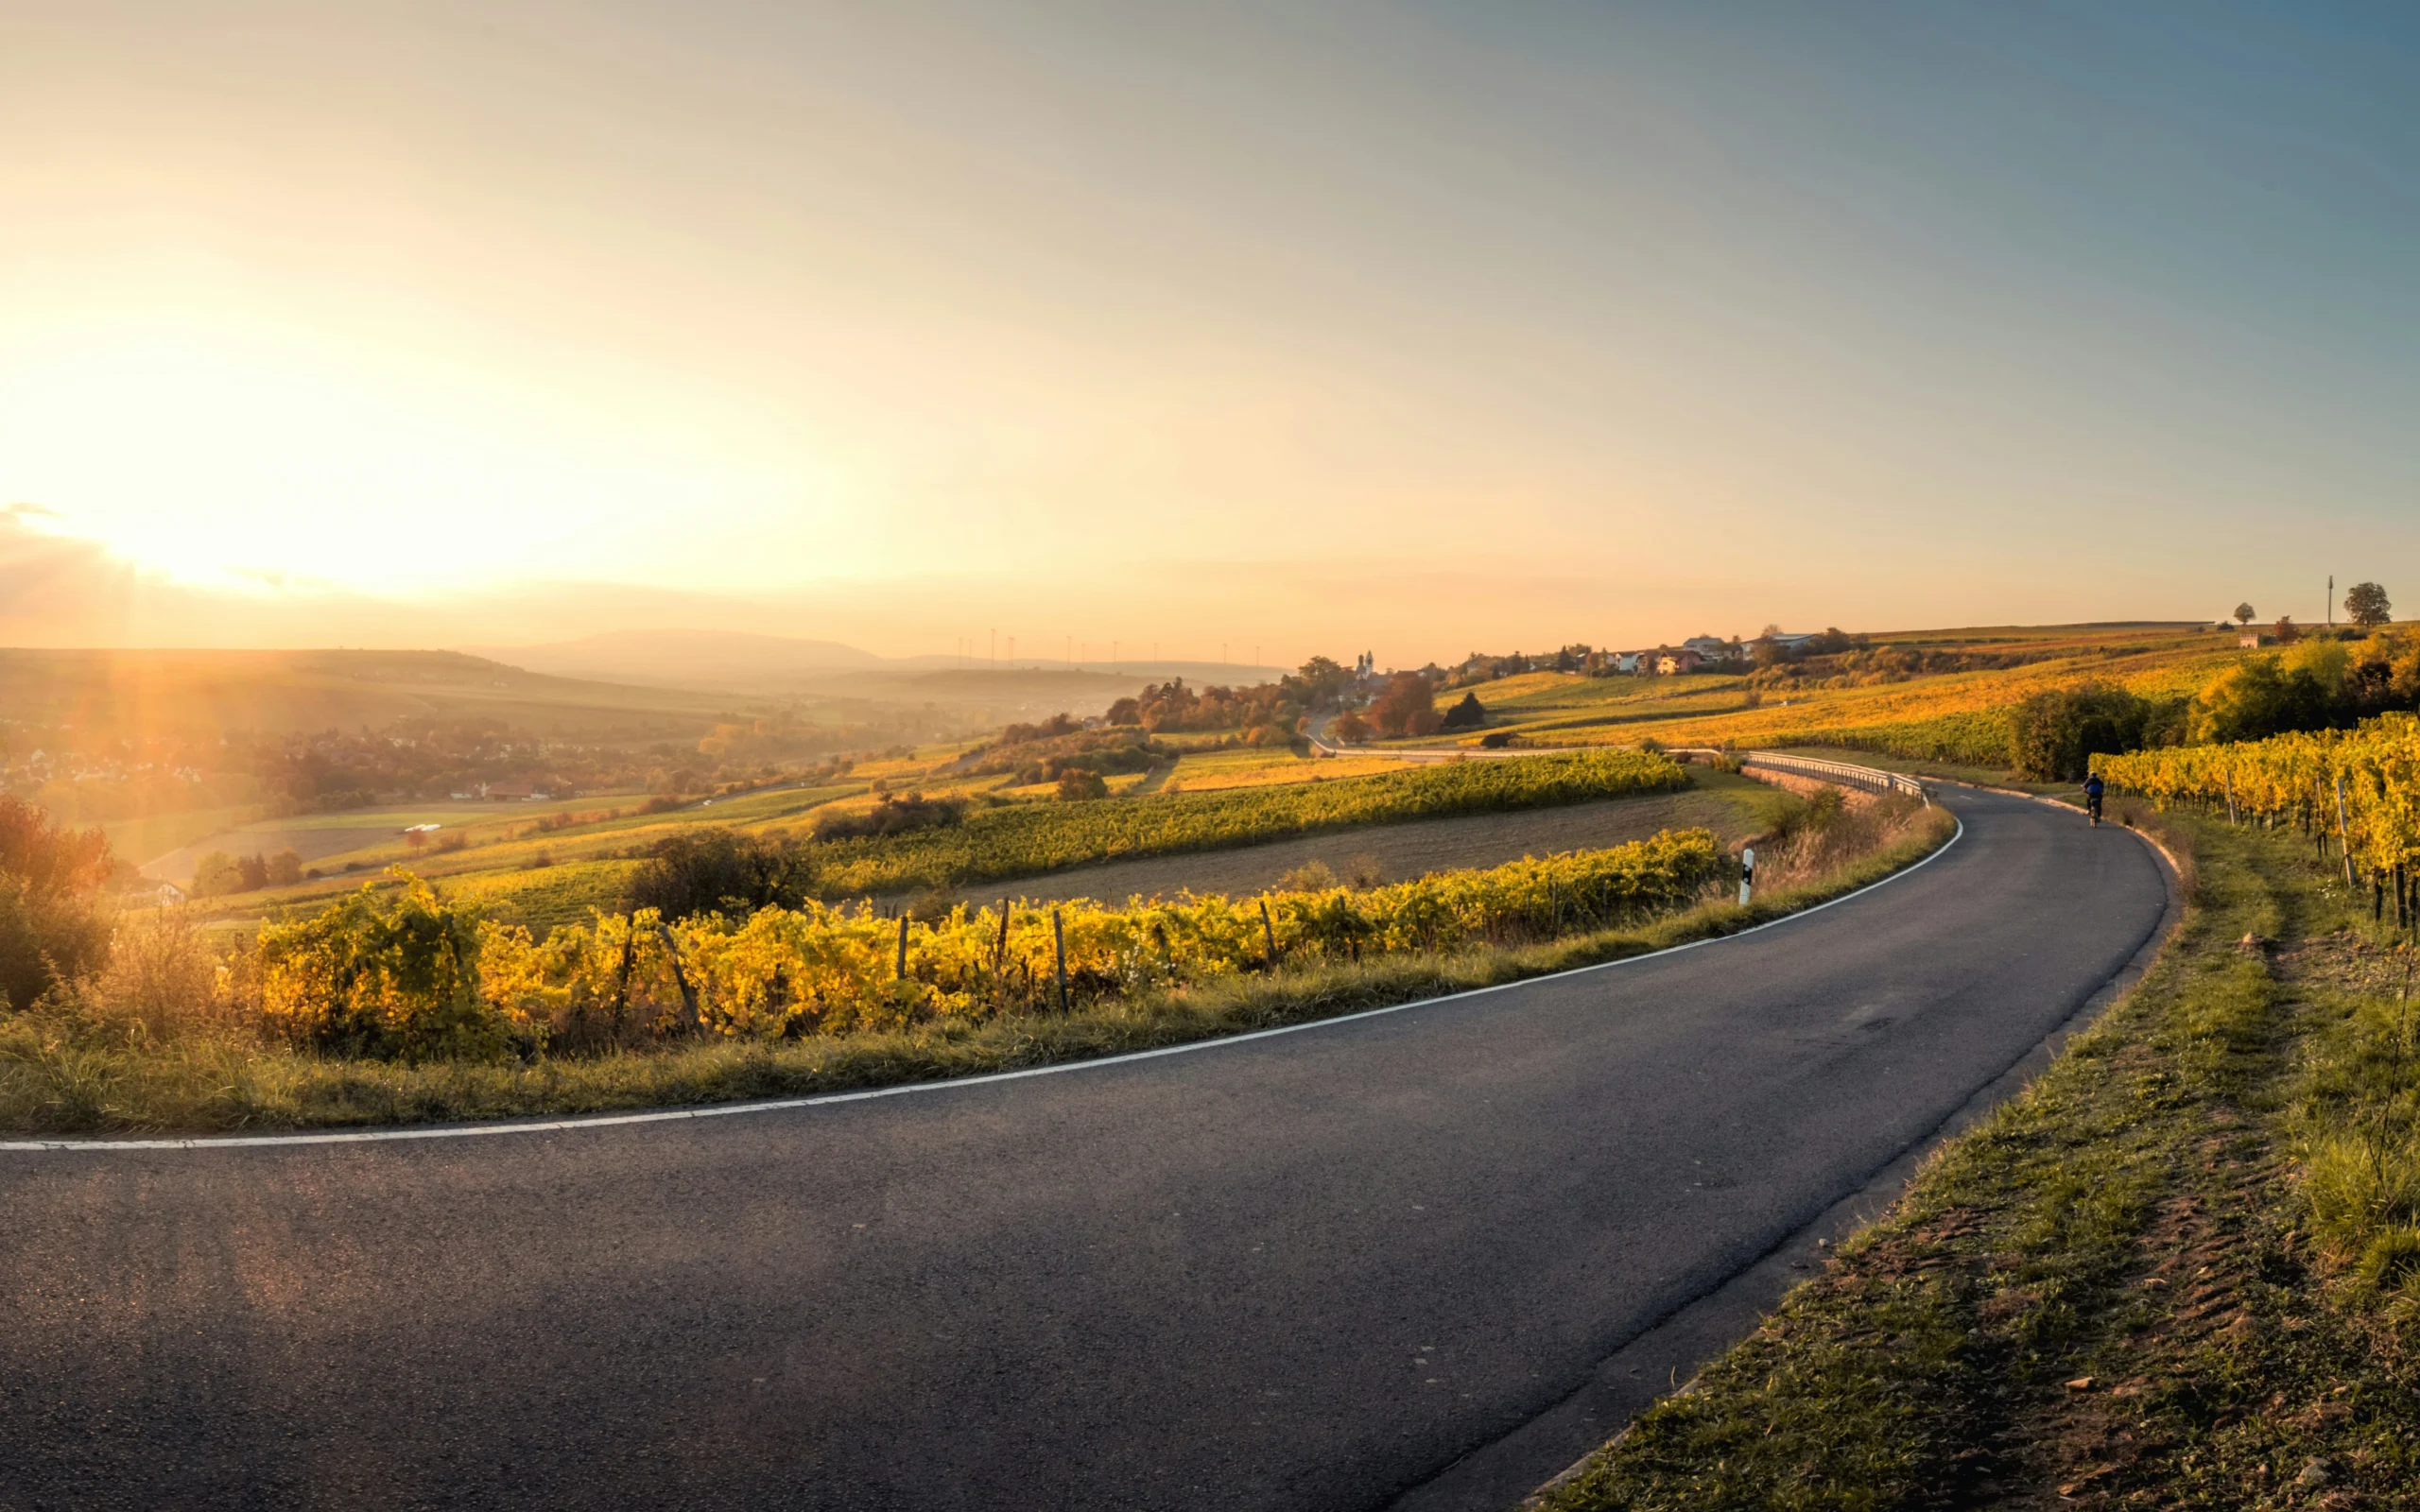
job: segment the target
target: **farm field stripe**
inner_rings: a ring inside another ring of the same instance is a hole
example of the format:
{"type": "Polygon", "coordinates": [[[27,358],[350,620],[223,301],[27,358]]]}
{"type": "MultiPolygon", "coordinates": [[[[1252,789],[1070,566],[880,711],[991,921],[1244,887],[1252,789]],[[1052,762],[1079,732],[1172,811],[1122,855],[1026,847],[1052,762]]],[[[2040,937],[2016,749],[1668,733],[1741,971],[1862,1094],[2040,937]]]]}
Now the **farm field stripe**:
{"type": "Polygon", "coordinates": [[[1292,1024],[1144,1050],[983,1074],[810,1096],[622,1114],[582,1115],[557,1119],[367,1130],[244,1136],[75,1140],[22,1140],[0,1142],[0,1151],[26,1153],[191,1150],[358,1143],[549,1133],[791,1110],[916,1093],[942,1091],[1149,1060],[1320,1029],[1652,960],[1776,928],[1857,899],[1916,872],[1949,850],[1966,833],[1962,819],[1948,839],[1918,862],[1841,896],[1731,934],[1707,937],[1635,955],[1454,993],[1292,1024]]]}

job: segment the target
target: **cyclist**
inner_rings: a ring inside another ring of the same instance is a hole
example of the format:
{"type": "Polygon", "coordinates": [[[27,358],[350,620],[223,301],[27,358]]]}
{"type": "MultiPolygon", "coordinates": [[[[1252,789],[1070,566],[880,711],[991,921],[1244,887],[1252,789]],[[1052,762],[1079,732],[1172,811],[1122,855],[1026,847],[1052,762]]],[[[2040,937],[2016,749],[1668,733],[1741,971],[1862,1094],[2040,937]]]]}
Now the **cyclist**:
{"type": "Polygon", "coordinates": [[[2091,824],[2098,826],[2101,819],[2104,783],[2098,772],[2087,775],[2083,789],[2091,824]]]}

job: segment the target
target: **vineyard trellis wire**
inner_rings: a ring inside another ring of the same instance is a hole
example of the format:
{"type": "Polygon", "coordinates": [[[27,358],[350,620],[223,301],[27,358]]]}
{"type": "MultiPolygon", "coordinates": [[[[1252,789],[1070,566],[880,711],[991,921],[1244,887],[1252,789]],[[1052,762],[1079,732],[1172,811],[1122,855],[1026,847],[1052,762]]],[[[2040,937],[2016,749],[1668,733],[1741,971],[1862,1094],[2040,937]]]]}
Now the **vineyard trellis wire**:
{"type": "Polygon", "coordinates": [[[1056,977],[1063,960],[1070,997],[1080,1005],[1268,969],[1277,960],[1359,960],[1377,954],[1519,942],[1640,920],[1699,900],[1734,865],[1710,831],[1686,829],[1604,850],[1573,851],[1356,891],[1343,887],[1107,904],[1087,901],[965,908],[908,926],[870,907],[805,902],[797,909],[767,908],[737,921],[712,916],[666,924],[648,909],[559,928],[540,939],[516,925],[481,924],[476,957],[480,997],[527,1040],[626,1045],[690,1031],[752,1039],[899,1027],[913,1022],[973,1021],[1056,1007],[1056,977]]]}

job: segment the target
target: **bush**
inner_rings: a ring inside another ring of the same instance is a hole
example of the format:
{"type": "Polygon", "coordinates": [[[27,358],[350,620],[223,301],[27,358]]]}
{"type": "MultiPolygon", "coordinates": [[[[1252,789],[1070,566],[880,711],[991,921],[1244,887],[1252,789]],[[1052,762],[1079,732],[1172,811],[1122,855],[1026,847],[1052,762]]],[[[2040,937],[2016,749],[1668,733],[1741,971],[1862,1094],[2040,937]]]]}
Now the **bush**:
{"type": "Polygon", "coordinates": [[[2008,712],[2008,745],[2012,765],[2021,778],[2043,782],[2081,781],[2093,755],[2121,753],[2141,747],[2159,712],[2159,707],[2121,688],[2087,685],[2071,689],[2047,690],[2031,696],[2008,712]]]}
{"type": "Polygon", "coordinates": [[[57,825],[45,812],[12,796],[0,796],[0,1006],[26,1008],[52,988],[91,975],[107,957],[108,927],[100,913],[99,893],[112,867],[106,839],[99,829],[78,831],[57,825]]]}
{"type": "Polygon", "coordinates": [[[1468,693],[1443,715],[1439,727],[1442,731],[1452,731],[1484,727],[1487,719],[1487,712],[1474,694],[1468,693]]]}
{"type": "Polygon", "coordinates": [[[492,1058],[505,1048],[505,1021],[479,999],[475,919],[442,901],[425,883],[397,870],[403,887],[384,895],[372,884],[308,921],[267,926],[260,936],[261,1008],[267,1022],[302,1042],[345,1055],[383,1059],[492,1058]]]}
{"type": "Polygon", "coordinates": [[[1063,771],[1057,782],[1057,797],[1060,801],[1080,801],[1107,798],[1108,791],[1105,780],[1097,772],[1077,768],[1063,771]]]}
{"type": "Polygon", "coordinates": [[[168,909],[126,916],[114,930],[107,963],[87,1001],[89,1016],[127,1040],[170,1040],[186,1032],[233,1018],[218,990],[218,960],[182,910],[168,909]]]}
{"type": "Polygon", "coordinates": [[[767,906],[795,907],[807,895],[814,869],[805,850],[793,837],[752,835],[729,829],[702,827],[684,831],[655,843],[645,865],[631,877],[625,895],[626,910],[654,909],[666,920],[715,913],[744,917],[767,906]]]}
{"type": "Polygon", "coordinates": [[[900,798],[883,797],[869,810],[854,813],[836,811],[820,816],[814,829],[814,839],[824,841],[872,837],[963,824],[968,806],[965,799],[954,797],[928,799],[918,793],[900,798]]]}
{"type": "Polygon", "coordinates": [[[1278,884],[1279,890],[1293,892],[1313,892],[1329,890],[1339,885],[1338,874],[1322,861],[1313,859],[1288,870],[1281,878],[1278,884]]]}

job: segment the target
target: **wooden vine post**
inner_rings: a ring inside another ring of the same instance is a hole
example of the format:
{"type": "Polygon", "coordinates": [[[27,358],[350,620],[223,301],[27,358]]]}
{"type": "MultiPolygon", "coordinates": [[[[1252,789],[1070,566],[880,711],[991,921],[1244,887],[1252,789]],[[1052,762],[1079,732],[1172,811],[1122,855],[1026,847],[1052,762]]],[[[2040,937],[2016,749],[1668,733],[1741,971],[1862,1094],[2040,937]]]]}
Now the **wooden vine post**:
{"type": "Polygon", "coordinates": [[[660,938],[666,951],[683,1004],[690,1027],[701,1031],[704,1026],[698,997],[684,971],[679,947],[667,925],[659,919],[656,926],[660,938]]]}
{"type": "Polygon", "coordinates": [[[2340,772],[2335,777],[2335,793],[2339,817],[2339,835],[2342,855],[2344,878],[2349,888],[2357,885],[2349,843],[2349,826],[2347,821],[2345,795],[2342,776],[2340,772]]]}
{"type": "Polygon", "coordinates": [[[999,1006],[1002,1011],[1006,1011],[1008,997],[1008,981],[1006,967],[1010,916],[1010,901],[1004,897],[1000,905],[1000,922],[994,955],[994,972],[999,1006]]]}
{"type": "Polygon", "coordinates": [[[1068,990],[1064,956],[1063,923],[1061,910],[1055,907],[1052,911],[1054,944],[1054,956],[1059,1009],[1063,1014],[1069,1011],[1068,990]]]}
{"type": "Polygon", "coordinates": [[[907,974],[909,919],[904,910],[900,916],[896,949],[895,980],[905,981],[907,974]]]}
{"type": "Polygon", "coordinates": [[[1259,915],[1263,924],[1270,969],[1272,972],[1276,969],[1278,957],[1271,920],[1265,895],[1259,902],[1259,915]]]}

